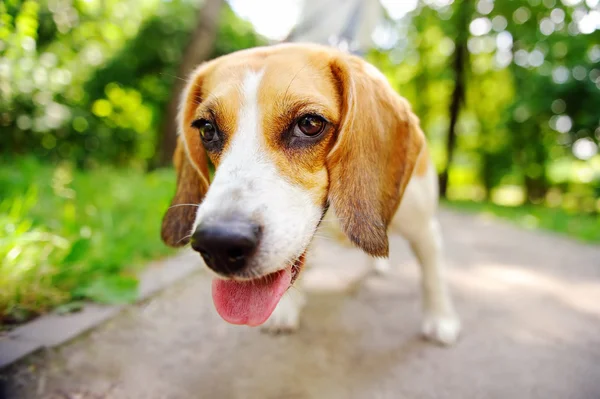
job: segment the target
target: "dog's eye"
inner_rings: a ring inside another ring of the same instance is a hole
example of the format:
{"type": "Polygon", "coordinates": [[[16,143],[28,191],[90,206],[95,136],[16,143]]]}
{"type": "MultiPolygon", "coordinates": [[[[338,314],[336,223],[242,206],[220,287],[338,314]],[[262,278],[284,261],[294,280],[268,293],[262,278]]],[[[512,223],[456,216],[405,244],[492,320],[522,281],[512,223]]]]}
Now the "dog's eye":
{"type": "Polygon", "coordinates": [[[217,130],[214,124],[206,120],[197,120],[192,123],[193,127],[198,129],[199,132],[202,139],[205,143],[215,142],[218,138],[217,130]]]}
{"type": "Polygon", "coordinates": [[[324,131],[326,125],[326,121],[321,117],[317,115],[305,115],[298,121],[294,130],[296,135],[300,136],[304,136],[315,137],[324,131]]]}

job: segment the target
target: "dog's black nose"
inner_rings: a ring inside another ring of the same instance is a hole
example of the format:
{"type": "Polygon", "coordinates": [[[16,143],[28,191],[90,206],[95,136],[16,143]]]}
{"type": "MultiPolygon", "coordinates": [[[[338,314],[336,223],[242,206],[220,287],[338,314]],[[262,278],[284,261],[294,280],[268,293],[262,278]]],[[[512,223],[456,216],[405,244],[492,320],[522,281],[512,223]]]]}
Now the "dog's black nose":
{"type": "Polygon", "coordinates": [[[259,244],[261,232],[260,226],[250,221],[237,219],[225,220],[203,222],[196,229],[191,238],[191,245],[193,249],[200,253],[207,265],[216,272],[225,275],[232,275],[241,270],[246,266],[248,258],[253,254],[259,244]]]}

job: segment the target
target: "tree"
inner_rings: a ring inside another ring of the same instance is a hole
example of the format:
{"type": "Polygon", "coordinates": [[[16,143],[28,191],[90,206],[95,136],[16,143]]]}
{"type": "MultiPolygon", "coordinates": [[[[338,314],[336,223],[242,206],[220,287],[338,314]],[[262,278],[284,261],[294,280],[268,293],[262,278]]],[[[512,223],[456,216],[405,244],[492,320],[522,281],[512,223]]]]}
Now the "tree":
{"type": "Polygon", "coordinates": [[[468,60],[467,41],[469,33],[469,23],[471,19],[472,12],[470,0],[465,0],[456,3],[456,34],[454,58],[452,63],[452,67],[454,74],[455,83],[449,108],[450,119],[446,144],[446,149],[447,159],[445,167],[440,175],[440,194],[443,198],[447,196],[449,173],[453,158],[457,140],[456,128],[461,106],[465,97],[465,71],[468,66],[468,60]]]}
{"type": "Polygon", "coordinates": [[[170,164],[176,145],[177,131],[176,119],[180,95],[185,86],[187,77],[197,65],[206,60],[212,55],[218,31],[218,22],[224,0],[205,0],[204,6],[200,9],[197,24],[193,32],[187,45],[177,73],[177,78],[172,88],[169,101],[166,107],[163,119],[159,146],[156,153],[156,162],[157,166],[164,166],[170,164]]]}

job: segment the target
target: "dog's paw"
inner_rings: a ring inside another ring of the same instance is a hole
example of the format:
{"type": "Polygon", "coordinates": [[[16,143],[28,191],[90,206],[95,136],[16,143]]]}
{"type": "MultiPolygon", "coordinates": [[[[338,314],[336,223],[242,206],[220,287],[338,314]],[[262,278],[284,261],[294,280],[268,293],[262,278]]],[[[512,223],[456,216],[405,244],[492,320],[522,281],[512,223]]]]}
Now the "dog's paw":
{"type": "Polygon", "coordinates": [[[453,345],[458,340],[461,330],[461,323],[457,316],[453,315],[442,316],[436,315],[426,316],[422,324],[422,334],[429,340],[447,346],[453,345]]]}
{"type": "Polygon", "coordinates": [[[298,329],[300,321],[300,315],[304,302],[303,298],[294,297],[288,293],[284,295],[268,320],[261,326],[261,330],[266,333],[275,334],[287,334],[295,332],[298,329]]]}

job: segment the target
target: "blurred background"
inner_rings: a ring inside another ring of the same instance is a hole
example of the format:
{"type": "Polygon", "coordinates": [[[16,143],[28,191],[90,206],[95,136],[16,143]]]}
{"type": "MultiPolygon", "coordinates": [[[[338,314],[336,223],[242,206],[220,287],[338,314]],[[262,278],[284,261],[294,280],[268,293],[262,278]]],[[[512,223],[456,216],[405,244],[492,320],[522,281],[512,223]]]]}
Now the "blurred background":
{"type": "Polygon", "coordinates": [[[159,238],[160,221],[174,191],[175,179],[170,165],[176,131],[174,124],[178,94],[189,71],[199,62],[240,49],[284,41],[313,41],[335,45],[364,56],[383,71],[395,89],[411,101],[429,139],[440,178],[443,206],[507,219],[531,229],[547,229],[592,243],[600,243],[600,6],[598,0],[330,0],[43,0],[37,1],[3,0],[0,6],[0,322],[4,329],[53,308],[60,312],[76,311],[86,299],[108,304],[134,300],[137,286],[136,276],[144,262],[170,254],[159,238]]]}

